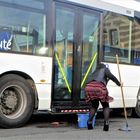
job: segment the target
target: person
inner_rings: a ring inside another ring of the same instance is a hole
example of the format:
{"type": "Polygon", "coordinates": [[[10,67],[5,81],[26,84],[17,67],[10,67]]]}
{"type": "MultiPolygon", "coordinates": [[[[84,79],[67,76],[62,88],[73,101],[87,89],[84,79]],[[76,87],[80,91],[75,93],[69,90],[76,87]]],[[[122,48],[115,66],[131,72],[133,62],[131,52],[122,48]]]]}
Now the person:
{"type": "Polygon", "coordinates": [[[88,121],[87,120],[87,125],[88,129],[93,129],[92,125],[92,121],[94,116],[97,111],[99,105],[99,101],[100,102],[103,108],[104,120],[104,125],[103,129],[104,131],[108,131],[109,129],[109,114],[110,116],[109,102],[113,101],[113,99],[109,94],[106,86],[107,86],[108,81],[111,80],[117,84],[119,86],[121,86],[121,84],[118,80],[111,72],[108,67],[104,64],[100,63],[92,74],[90,81],[87,83],[86,83],[85,87],[86,97],[86,101],[91,103],[90,113],[88,121]]]}

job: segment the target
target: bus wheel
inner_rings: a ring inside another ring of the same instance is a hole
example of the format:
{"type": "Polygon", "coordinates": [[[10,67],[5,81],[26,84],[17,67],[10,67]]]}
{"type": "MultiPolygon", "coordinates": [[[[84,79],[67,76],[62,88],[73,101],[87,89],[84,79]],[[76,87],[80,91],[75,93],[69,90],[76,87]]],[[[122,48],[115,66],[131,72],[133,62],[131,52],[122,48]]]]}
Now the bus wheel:
{"type": "Polygon", "coordinates": [[[34,101],[33,94],[31,91],[31,87],[30,87],[28,82],[23,78],[17,75],[13,74],[9,74],[0,78],[0,126],[4,127],[5,128],[11,128],[20,127],[24,125],[29,119],[32,114],[34,105],[34,101]]]}
{"type": "Polygon", "coordinates": [[[137,104],[134,110],[133,111],[133,116],[135,117],[139,117],[140,119],[140,99],[139,101],[138,99],[137,104]]]}

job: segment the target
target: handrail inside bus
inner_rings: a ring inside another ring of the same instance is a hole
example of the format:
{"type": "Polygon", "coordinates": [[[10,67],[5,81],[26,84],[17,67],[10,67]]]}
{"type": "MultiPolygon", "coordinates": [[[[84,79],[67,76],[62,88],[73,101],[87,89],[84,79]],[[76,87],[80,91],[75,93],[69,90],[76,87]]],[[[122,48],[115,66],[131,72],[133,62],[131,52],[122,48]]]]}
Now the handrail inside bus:
{"type": "Polygon", "coordinates": [[[71,94],[71,90],[69,84],[68,83],[68,79],[67,81],[66,75],[59,60],[57,53],[55,53],[55,56],[59,67],[62,74],[67,87],[70,94],[71,94]]]}
{"type": "Polygon", "coordinates": [[[95,62],[97,55],[97,51],[93,57],[91,62],[85,75],[83,79],[81,84],[81,88],[82,88],[89,73],[91,69],[94,62],[95,62]]]}

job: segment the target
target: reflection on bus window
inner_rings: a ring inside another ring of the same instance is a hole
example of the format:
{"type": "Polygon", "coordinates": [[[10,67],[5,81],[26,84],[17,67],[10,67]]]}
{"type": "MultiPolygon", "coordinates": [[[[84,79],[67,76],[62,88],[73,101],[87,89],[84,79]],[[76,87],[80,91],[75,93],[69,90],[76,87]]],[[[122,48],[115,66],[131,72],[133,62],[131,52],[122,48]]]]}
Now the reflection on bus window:
{"type": "Polygon", "coordinates": [[[20,5],[31,7],[40,9],[44,9],[44,6],[45,0],[1,0],[1,1],[10,3],[20,5]]]}
{"type": "Polygon", "coordinates": [[[140,19],[136,18],[133,23],[133,27],[132,38],[132,63],[135,64],[140,65],[140,19]]]}
{"type": "Polygon", "coordinates": [[[117,29],[111,29],[110,32],[110,43],[112,46],[117,45],[118,45],[118,39],[119,41],[118,37],[118,33],[117,29]]]}
{"type": "Polygon", "coordinates": [[[132,21],[127,18],[127,17],[117,14],[111,13],[112,12],[108,12],[104,14],[104,20],[103,33],[104,41],[103,45],[104,49],[104,59],[105,61],[116,62],[116,61],[115,57],[117,53],[120,58],[120,61],[124,63],[131,63],[131,46],[132,38],[131,40],[132,28],[132,21]]]}
{"type": "Polygon", "coordinates": [[[115,62],[116,62],[115,56],[118,54],[121,63],[135,64],[140,65],[140,37],[139,39],[140,33],[140,20],[137,18],[133,21],[127,17],[117,14],[106,12],[104,18],[103,36],[104,38],[103,48],[104,56],[104,61],[115,62]]]}
{"type": "Polygon", "coordinates": [[[80,98],[83,99],[85,98],[85,93],[84,86],[83,86],[88,78],[92,75],[91,74],[94,70],[96,66],[97,60],[96,58],[94,62],[93,61],[95,54],[98,50],[99,42],[100,24],[100,14],[95,12],[93,15],[93,13],[91,14],[89,13],[84,15],[83,18],[83,35],[82,52],[82,70],[81,87],[81,91],[80,98]]]}
{"type": "Polygon", "coordinates": [[[0,14],[0,51],[7,51],[13,53],[13,52],[20,53],[24,53],[40,55],[47,55],[48,53],[48,49],[46,45],[46,33],[45,35],[46,27],[46,16],[42,14],[38,13],[34,13],[32,12],[15,9],[6,7],[0,7],[0,13],[3,13],[4,10],[5,12],[3,17],[3,14],[0,14]]]}
{"type": "Polygon", "coordinates": [[[57,8],[56,9],[56,41],[55,48],[56,52],[55,59],[55,90],[54,99],[71,99],[72,80],[72,76],[73,50],[73,39],[74,21],[74,14],[72,10],[70,9],[59,7],[57,8]],[[63,20],[63,25],[62,23],[63,20]]]}

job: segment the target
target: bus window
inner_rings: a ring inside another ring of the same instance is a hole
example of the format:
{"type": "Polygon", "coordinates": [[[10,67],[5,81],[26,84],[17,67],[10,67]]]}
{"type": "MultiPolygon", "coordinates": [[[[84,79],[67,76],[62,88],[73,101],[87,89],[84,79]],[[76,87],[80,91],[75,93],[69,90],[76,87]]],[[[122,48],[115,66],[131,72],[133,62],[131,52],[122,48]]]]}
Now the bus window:
{"type": "Polygon", "coordinates": [[[98,52],[99,40],[100,24],[100,14],[95,12],[96,13],[84,13],[83,20],[83,43],[82,50],[83,48],[82,59],[82,72],[81,87],[81,91],[80,98],[83,99],[85,98],[85,93],[83,83],[85,83],[85,79],[86,81],[91,75],[91,74],[95,69],[97,63],[97,59],[94,60],[95,53],[98,52]]]}
{"type": "Polygon", "coordinates": [[[103,45],[104,57],[104,61],[115,62],[117,62],[116,61],[115,57],[117,53],[120,58],[120,62],[127,63],[131,63],[131,46],[132,40],[131,36],[132,32],[132,21],[127,18],[127,17],[117,14],[109,12],[108,12],[104,14],[104,19],[103,34],[104,40],[103,45]]]}
{"type": "Polygon", "coordinates": [[[6,38],[6,34],[9,35],[9,34],[7,34],[9,29],[10,29],[10,36],[9,40],[9,44],[11,44],[11,48],[10,46],[9,49],[2,49],[4,48],[6,44],[3,44],[3,40],[0,40],[2,42],[0,51],[2,50],[7,51],[13,53],[13,52],[24,53],[42,55],[47,55],[48,48],[46,48],[46,40],[45,42],[46,36],[45,32],[46,30],[46,16],[40,13],[31,12],[22,10],[5,7],[0,7],[0,13],[2,13],[4,10],[4,16],[3,14],[0,14],[0,39],[2,39],[5,35],[5,40],[6,38]]]}
{"type": "Polygon", "coordinates": [[[133,38],[132,45],[132,62],[133,64],[137,64],[140,65],[140,43],[139,39],[140,33],[140,19],[136,18],[136,20],[134,20],[133,25],[132,40],[133,38]]]}
{"type": "Polygon", "coordinates": [[[26,6],[40,9],[44,9],[44,4],[45,0],[23,0],[25,1],[19,0],[1,0],[1,1],[10,3],[18,5],[26,6]]]}
{"type": "Polygon", "coordinates": [[[71,99],[72,81],[72,71],[73,53],[73,41],[74,23],[74,12],[69,9],[60,7],[59,7],[57,8],[56,9],[56,34],[55,59],[55,80],[54,99],[71,99]],[[62,23],[63,20],[63,25],[62,23]]]}

